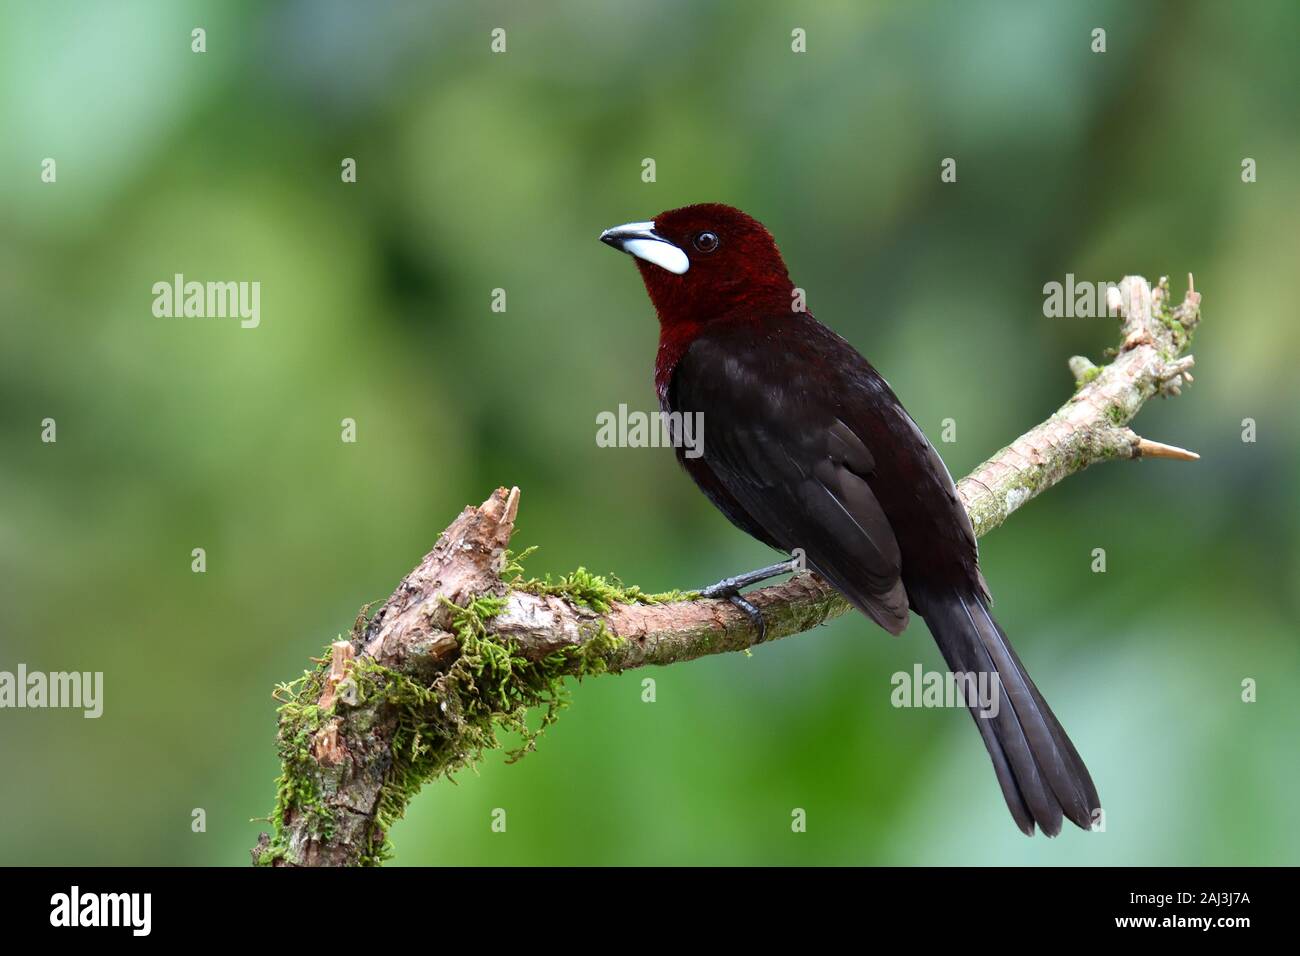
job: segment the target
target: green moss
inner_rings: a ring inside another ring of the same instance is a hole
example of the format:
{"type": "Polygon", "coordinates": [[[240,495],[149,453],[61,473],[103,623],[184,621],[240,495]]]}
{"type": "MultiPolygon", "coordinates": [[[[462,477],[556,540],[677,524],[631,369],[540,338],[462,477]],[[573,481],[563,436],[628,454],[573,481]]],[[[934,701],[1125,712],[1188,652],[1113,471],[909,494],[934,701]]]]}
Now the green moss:
{"type": "Polygon", "coordinates": [[[270,865],[287,855],[285,827],[291,818],[304,813],[308,818],[307,829],[313,835],[328,838],[334,833],[333,811],[322,801],[316,773],[320,768],[311,752],[313,738],[322,725],[325,713],[316,703],[323,690],[329,650],[327,646],[326,656],[315,671],[306,671],[297,680],[277,685],[273,695],[280,703],[277,741],[282,770],[276,782],[276,804],[269,821],[275,829],[269,848],[258,857],[257,865],[270,865]]]}
{"type": "Polygon", "coordinates": [[[1155,318],[1169,331],[1172,348],[1168,351],[1161,351],[1166,361],[1171,360],[1184,351],[1191,343],[1199,314],[1194,309],[1188,317],[1188,323],[1181,322],[1176,316],[1176,310],[1171,308],[1167,283],[1161,283],[1166,293],[1160,300],[1159,307],[1154,313],[1155,318]]]}
{"type": "MultiPolygon", "coordinates": [[[[505,598],[483,597],[462,608],[445,601],[461,650],[456,662],[429,687],[366,659],[357,669],[364,698],[378,694],[397,717],[391,741],[392,768],[384,785],[379,805],[378,826],[384,832],[402,815],[408,802],[427,781],[476,764],[487,751],[502,748],[500,730],[515,735],[519,742],[507,751],[507,762],[513,762],[535,749],[536,741],[569,702],[562,682],[569,676],[581,677],[606,670],[606,659],[619,643],[600,623],[595,634],[578,646],[568,646],[537,662],[521,656],[514,641],[503,643],[491,636],[487,623],[504,609],[505,598]],[[540,720],[530,726],[528,715],[535,708],[542,708],[540,720]]],[[[368,862],[382,862],[392,850],[385,842],[368,862]]]]}
{"type": "Polygon", "coordinates": [[[1171,360],[1184,351],[1190,345],[1192,338],[1192,331],[1167,312],[1163,310],[1160,315],[1161,323],[1171,332],[1172,349],[1163,356],[1166,360],[1171,360]]]}
{"type": "MultiPolygon", "coordinates": [[[[266,866],[286,856],[287,822],[301,813],[309,814],[308,834],[329,838],[335,823],[320,796],[337,784],[336,769],[323,767],[311,755],[312,739],[326,719],[341,719],[340,734],[349,741],[375,739],[390,757],[378,799],[378,811],[361,854],[361,864],[380,864],[392,854],[386,833],[425,782],[476,764],[487,751],[503,748],[501,731],[516,739],[507,750],[508,763],[535,749],[537,739],[568,703],[564,679],[605,672],[609,658],[621,643],[598,621],[582,643],[566,646],[537,661],[523,657],[514,641],[502,641],[490,632],[490,621],[505,608],[506,597],[483,596],[462,608],[444,601],[460,650],[454,662],[428,685],[365,657],[353,661],[349,674],[358,684],[355,706],[337,704],[328,712],[315,705],[324,687],[327,662],[290,685],[280,686],[280,751],[282,770],[272,822],[276,832],[257,862],[266,866]],[[530,713],[540,708],[540,717],[530,722],[530,713]]],[[[582,573],[564,579],[594,607],[600,602],[656,598],[582,573]]]]}
{"type": "Polygon", "coordinates": [[[1076,380],[1076,390],[1081,389],[1092,382],[1102,374],[1104,368],[1099,366],[1093,366],[1080,374],[1076,380]]]}
{"type": "Polygon", "coordinates": [[[286,856],[286,850],[282,847],[272,847],[262,852],[257,858],[255,865],[260,866],[273,866],[276,861],[282,859],[286,856]]]}
{"type": "Polygon", "coordinates": [[[700,592],[675,590],[659,593],[647,593],[638,587],[624,585],[616,576],[595,574],[582,567],[553,581],[548,574],[545,579],[523,578],[522,560],[537,549],[531,547],[516,558],[508,554],[503,579],[511,589],[541,595],[559,596],[601,614],[609,613],[613,604],[663,604],[697,599],[700,592]]]}

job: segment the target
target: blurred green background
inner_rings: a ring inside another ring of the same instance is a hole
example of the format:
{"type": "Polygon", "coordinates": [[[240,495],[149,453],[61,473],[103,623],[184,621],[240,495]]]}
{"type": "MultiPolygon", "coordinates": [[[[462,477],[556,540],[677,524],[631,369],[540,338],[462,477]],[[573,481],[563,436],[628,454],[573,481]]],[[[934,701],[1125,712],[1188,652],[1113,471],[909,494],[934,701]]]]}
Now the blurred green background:
{"type": "Polygon", "coordinates": [[[771,558],[717,515],[662,449],[598,449],[595,416],[620,404],[651,410],[656,321],[632,263],[595,241],[600,229],[693,201],[730,201],[770,226],[815,315],[851,339],[885,374],[958,476],[1053,410],[1072,390],[1065,359],[1116,344],[1112,320],[1043,318],[1044,282],[1169,274],[1179,298],[1190,270],[1205,301],[1194,388],[1142,411],[1141,433],[1200,451],[1201,463],[1115,463],[1070,479],[983,541],[982,558],[1003,625],[1090,766],[1108,811],[1107,833],[1024,839],[1012,824],[969,716],[890,707],[891,673],[941,663],[920,622],[896,640],[856,616],[755,652],[585,682],[535,755],[426,788],[391,835],[399,864],[872,863],[1296,864],[1300,711],[1296,268],[1300,244],[1299,6],[1294,3],[825,3],[790,11],[777,3],[593,2],[549,3],[11,3],[0,18],[0,669],[105,671],[105,713],[0,710],[0,863],[243,864],[273,800],[275,705],[269,693],[397,583],[458,511],[504,483],[523,488],[517,546],[540,544],[529,571],[608,570],[650,590],[699,586],[771,558]],[[151,284],[180,272],[193,279],[261,281],[261,324],[153,317],[151,284]],[[939,183],[942,158],[958,159],[958,183],[939,183]],[[957,442],[936,442],[945,417],[957,419],[957,442]],[[489,52],[492,28],[507,29],[507,53],[489,52]],[[358,183],[340,182],[342,158],[357,159],[358,183]],[[57,419],[57,444],[39,441],[43,418],[57,419]],[[791,809],[807,810],[808,833],[791,833],[791,809]],[[207,29],[207,53],[190,52],[192,28],[207,29]],[[1090,52],[1092,28],[1107,29],[1107,53],[1090,52]],[[342,418],[358,421],[358,442],[340,442],[342,418]],[[207,549],[208,572],[191,573],[192,548],[207,549]],[[1258,680],[1258,703],[1241,702],[1242,679],[1258,680]],[[1242,158],[1257,160],[1258,183],[1241,182],[1242,158]],[[43,158],[57,159],[57,183],[40,182],[43,158]],[[807,53],[791,52],[791,29],[807,30],[807,53]],[[1107,549],[1107,573],[1090,572],[1095,547],[1107,549]],[[1242,419],[1257,421],[1258,442],[1242,443],[1242,419]],[[509,813],[505,835],[489,828],[496,807],[509,813]],[[507,289],[507,312],[490,311],[495,287],[507,289]],[[206,810],[207,832],[191,832],[192,809],[206,810]],[[643,678],[657,681],[656,703],[641,702],[643,678]],[[656,159],[657,182],[641,181],[644,157],[656,159]]]}

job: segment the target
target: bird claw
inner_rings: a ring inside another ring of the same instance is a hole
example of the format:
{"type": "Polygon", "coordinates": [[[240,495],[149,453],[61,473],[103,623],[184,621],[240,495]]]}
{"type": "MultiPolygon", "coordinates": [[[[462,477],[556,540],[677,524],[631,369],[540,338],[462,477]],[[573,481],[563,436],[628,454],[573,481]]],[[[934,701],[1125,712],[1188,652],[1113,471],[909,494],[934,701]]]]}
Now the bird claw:
{"type": "Polygon", "coordinates": [[[763,643],[766,638],[766,623],[762,611],[738,593],[728,596],[728,601],[747,616],[756,629],[757,635],[751,646],[763,643]]]}
{"type": "Polygon", "coordinates": [[[727,579],[699,592],[701,597],[709,599],[721,599],[727,601],[747,616],[757,632],[757,638],[751,642],[751,646],[763,643],[766,638],[766,623],[761,610],[742,596],[734,585],[728,586],[733,579],[727,579]]]}
{"type": "Polygon", "coordinates": [[[698,592],[703,599],[728,599],[739,594],[739,585],[736,578],[728,578],[702,589],[698,592]]]}
{"type": "Polygon", "coordinates": [[[698,594],[707,599],[725,599],[747,616],[757,631],[757,638],[752,644],[762,644],[766,638],[766,623],[762,612],[752,603],[740,595],[740,589],[776,576],[802,569],[799,559],[791,559],[752,572],[727,578],[701,590],[698,594]]]}

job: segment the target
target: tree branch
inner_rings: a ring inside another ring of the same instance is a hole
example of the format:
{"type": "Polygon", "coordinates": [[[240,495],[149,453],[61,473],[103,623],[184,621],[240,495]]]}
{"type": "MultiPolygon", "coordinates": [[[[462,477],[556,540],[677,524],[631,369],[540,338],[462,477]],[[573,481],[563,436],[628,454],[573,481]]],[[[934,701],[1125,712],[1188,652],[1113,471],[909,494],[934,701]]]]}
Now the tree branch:
{"type": "MultiPolygon", "coordinates": [[[[675,594],[652,596],[581,571],[556,583],[506,579],[514,569],[507,551],[519,504],[519,489],[498,489],[482,506],[466,508],[372,618],[359,617],[351,640],[337,642],[315,670],[281,688],[279,746],[283,769],[273,816],[274,836],[262,835],[252,854],[257,863],[281,865],[350,865],[381,862],[389,851],[385,832],[425,780],[452,773],[498,745],[497,729],[515,730],[523,741],[516,755],[530,750],[539,731],[525,720],[528,709],[545,705],[544,727],[564,703],[561,683],[566,677],[676,662],[750,647],[757,636],[748,618],[726,602],[675,594]]],[[[1078,356],[1069,360],[1077,391],[1055,414],[999,451],[957,484],[977,537],[993,529],[1033,497],[1093,463],[1116,458],[1161,457],[1193,461],[1195,453],[1139,437],[1127,425],[1152,395],[1175,395],[1190,381],[1193,358],[1183,355],[1199,318],[1200,297],[1190,286],[1181,304],[1171,310],[1164,278],[1154,290],[1141,277],[1127,277],[1111,291],[1109,303],[1122,320],[1122,342],[1112,361],[1101,368],[1078,356]]],[[[801,574],[746,595],[766,618],[768,641],[800,633],[850,609],[841,596],[813,574],[801,574]]]]}

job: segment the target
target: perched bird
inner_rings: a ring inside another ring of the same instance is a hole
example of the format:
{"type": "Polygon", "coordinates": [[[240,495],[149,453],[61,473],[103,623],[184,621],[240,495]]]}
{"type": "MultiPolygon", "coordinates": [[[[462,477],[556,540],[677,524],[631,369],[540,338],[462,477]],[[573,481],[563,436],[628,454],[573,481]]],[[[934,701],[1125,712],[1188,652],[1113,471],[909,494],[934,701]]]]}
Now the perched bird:
{"type": "MultiPolygon", "coordinates": [[[[601,241],[634,256],[661,325],[654,381],[663,411],[704,415],[703,453],[691,458],[676,450],[680,463],[712,503],[737,527],[787,555],[801,548],[808,567],[838,589],[854,607],[893,635],[905,630],[911,609],[924,618],[952,673],[989,675],[1000,688],[1001,707],[983,717],[972,702],[971,708],[1011,814],[1022,831],[1059,834],[1063,817],[1088,830],[1100,803],[1087,769],[990,612],[991,599],[978,565],[974,533],[946,466],[884,379],[849,343],[804,311],[774,240],[762,224],[734,207],[700,203],[604,231],[601,241]]],[[[726,580],[705,593],[730,598],[753,617],[758,611],[740,596],[739,587],[794,568],[787,562],[726,580]]]]}

